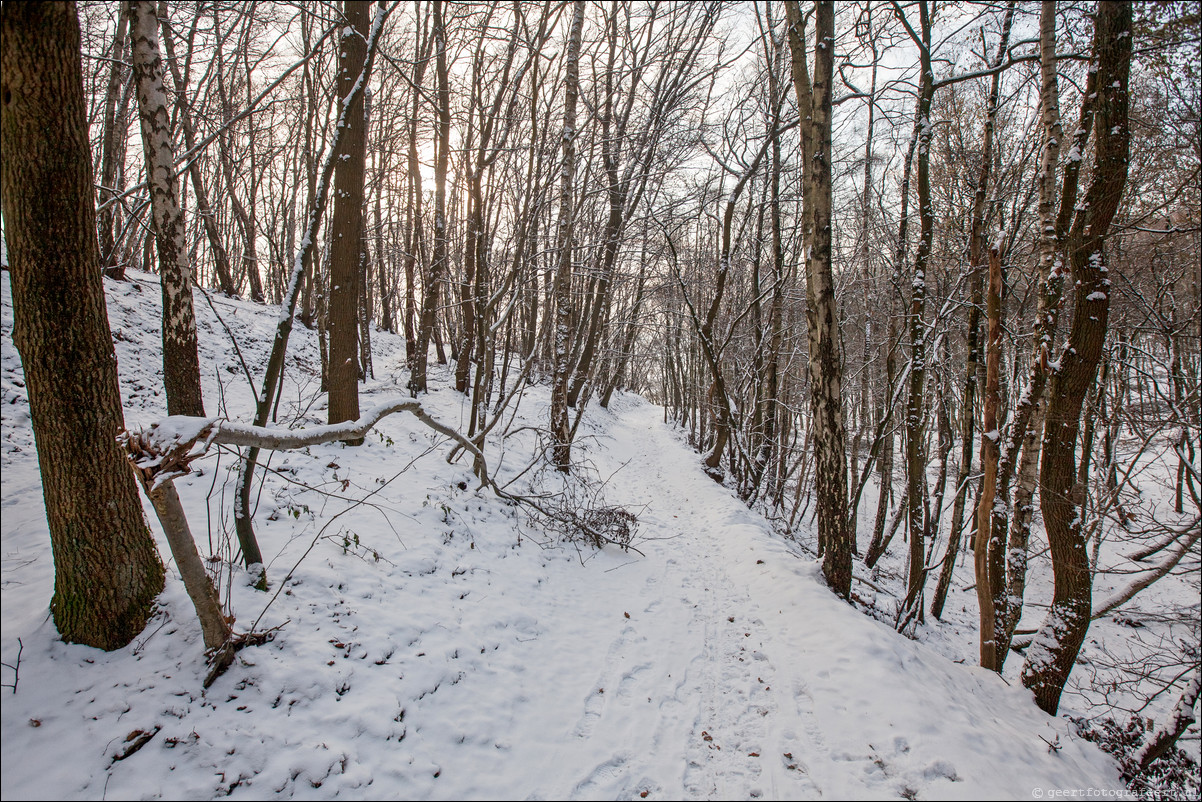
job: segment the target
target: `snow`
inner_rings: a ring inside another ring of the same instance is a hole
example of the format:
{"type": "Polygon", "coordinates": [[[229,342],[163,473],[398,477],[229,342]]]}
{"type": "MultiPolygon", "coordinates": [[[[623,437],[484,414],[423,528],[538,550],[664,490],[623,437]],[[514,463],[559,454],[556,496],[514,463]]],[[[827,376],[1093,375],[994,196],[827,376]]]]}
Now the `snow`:
{"type": "MultiPolygon", "coordinates": [[[[4,689],[2,794],[6,798],[211,798],[604,799],[1023,798],[1074,787],[1114,794],[1123,787],[1111,759],[1035,707],[1028,692],[988,671],[957,663],[840,602],[825,586],[817,564],[704,472],[680,433],[664,425],[662,410],[635,396],[616,394],[610,410],[590,407],[573,448],[583,470],[604,484],[604,499],[638,515],[637,552],[563,544],[524,513],[474,484],[468,460],[447,464],[448,443],[409,414],[386,417],[357,449],[336,443],[273,455],[255,519],[272,587],[267,595],[248,587],[246,571],[229,565],[234,458],[213,449],[176,483],[202,553],[228,561],[213,565],[241,630],[279,627],[273,642],[243,650],[231,670],[204,693],[201,632],[173,566],[151,625],[129,647],[108,653],[60,641],[46,613],[53,577],[24,383],[11,337],[12,301],[3,277],[3,662],[13,666],[22,643],[17,692],[4,689]],[[153,736],[124,759],[141,732],[153,736]]],[[[132,283],[106,283],[129,428],[160,422],[155,436],[185,443],[206,433],[206,421],[166,418],[158,376],[158,291],[153,277],[131,270],[132,283]]],[[[549,403],[545,387],[527,388],[510,437],[488,441],[489,467],[510,492],[584,492],[551,470],[522,472],[539,446],[531,427],[545,427],[549,403]]],[[[207,405],[238,422],[253,417],[255,388],[238,383],[227,340],[207,308],[198,314],[207,405]]],[[[325,416],[316,386],[316,335],[303,327],[292,335],[278,425],[318,427],[325,416]]],[[[276,309],[214,297],[240,334],[249,365],[263,365],[274,335],[276,309]]],[[[379,331],[372,337],[379,379],[364,386],[365,408],[397,392],[407,379],[401,338],[379,331]]],[[[420,400],[434,418],[461,427],[470,410],[466,398],[437,388],[420,400]]],[[[448,387],[448,369],[432,368],[431,387],[448,387]]]]}

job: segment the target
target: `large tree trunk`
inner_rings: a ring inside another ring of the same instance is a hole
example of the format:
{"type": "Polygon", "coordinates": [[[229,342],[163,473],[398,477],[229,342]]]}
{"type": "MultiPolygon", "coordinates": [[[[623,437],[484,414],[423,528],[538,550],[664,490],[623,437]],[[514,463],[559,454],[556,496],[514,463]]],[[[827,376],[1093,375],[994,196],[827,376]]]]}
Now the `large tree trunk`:
{"type": "Polygon", "coordinates": [[[359,356],[359,313],[363,219],[366,140],[365,129],[364,94],[361,90],[352,95],[365,63],[370,0],[344,0],[344,15],[348,24],[341,37],[338,82],[338,94],[344,104],[350,98],[343,124],[345,129],[339,140],[339,156],[334,175],[334,207],[331,220],[329,337],[328,422],[332,424],[359,418],[358,382],[360,373],[359,356]]]}
{"type": "Polygon", "coordinates": [[[81,70],[79,21],[74,3],[8,3],[0,8],[0,72],[4,102],[0,108],[0,131],[5,147],[0,173],[11,274],[14,318],[13,338],[22,359],[41,474],[55,570],[55,586],[51,606],[55,625],[65,640],[107,649],[122,648],[144,629],[153,601],[163,587],[164,571],[144,519],[133,477],[115,438],[124,429],[115,360],[99,268],[91,166],[81,70]]]}
{"type": "Polygon", "coordinates": [[[187,256],[184,219],[180,206],[170,128],[170,120],[163,83],[163,63],[159,53],[156,5],[152,0],[128,2],[134,79],[136,83],[156,248],[159,260],[162,301],[162,330],[164,377],[169,415],[204,416],[200,377],[195,318],[191,288],[192,272],[187,256]]]}
{"type": "Polygon", "coordinates": [[[1022,674],[1023,685],[1034,691],[1038,705],[1053,715],[1090,623],[1092,581],[1083,528],[1073,500],[1085,489],[1073,487],[1076,479],[1075,454],[1082,407],[1086,393],[1094,381],[1105,340],[1111,289],[1104,258],[1104,240],[1126,183],[1130,134],[1128,123],[1128,83],[1132,50],[1132,7],[1130,2],[1101,2],[1097,14],[1093,66],[1097,75],[1096,141],[1093,176],[1082,207],[1076,217],[1068,241],[1069,262],[1075,286],[1074,313],[1066,347],[1050,377],[1041,469],[1041,507],[1053,562],[1054,592],[1051,608],[1027,654],[1022,674]]]}

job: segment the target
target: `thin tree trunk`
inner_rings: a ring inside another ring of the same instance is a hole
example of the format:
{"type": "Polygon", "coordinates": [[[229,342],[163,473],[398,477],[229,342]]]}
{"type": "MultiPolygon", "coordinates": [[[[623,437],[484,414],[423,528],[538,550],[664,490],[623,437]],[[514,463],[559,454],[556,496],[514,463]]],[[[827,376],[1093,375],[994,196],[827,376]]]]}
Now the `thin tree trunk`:
{"type": "MultiPolygon", "coordinates": [[[[217,281],[221,291],[228,296],[237,296],[237,290],[232,277],[228,256],[218,231],[215,216],[200,169],[199,159],[193,158],[188,160],[188,172],[196,198],[197,214],[200,218],[212,253],[217,281]]],[[[176,92],[176,115],[183,133],[186,149],[190,152],[196,148],[195,134],[187,101],[187,83],[177,64],[168,16],[168,8],[165,0],[158,0],[158,13],[167,65],[171,72],[176,92]]],[[[193,34],[199,17],[194,17],[193,34]]],[[[189,49],[192,44],[189,36],[189,49]]]]}
{"type": "Polygon", "coordinates": [[[584,15],[586,6],[585,0],[575,0],[567,53],[564,121],[563,126],[560,204],[557,239],[558,261],[553,291],[555,306],[555,321],[553,345],[550,424],[553,446],[552,461],[558,471],[569,473],[571,466],[571,443],[567,399],[570,364],[570,341],[573,313],[571,301],[571,288],[575,218],[576,124],[576,112],[579,90],[579,63],[584,15]]]}
{"type": "MultiPolygon", "coordinates": [[[[303,276],[314,273],[315,268],[318,233],[327,204],[329,182],[333,174],[335,158],[340,152],[338,140],[346,127],[338,126],[329,152],[315,184],[313,198],[299,251],[295,256],[282,304],[282,310],[256,406],[255,425],[264,426],[270,416],[280,378],[303,276]]],[[[262,561],[262,554],[253,530],[250,500],[252,478],[260,450],[253,446],[248,449],[238,478],[234,508],[235,527],[247,569],[259,573],[256,587],[266,590],[266,576],[262,561]]],[[[359,81],[355,82],[356,89],[340,105],[339,120],[348,112],[349,104],[366,83],[370,75],[379,34],[389,10],[381,8],[375,16],[367,42],[367,58],[359,81]]]]}
{"type": "MultiPolygon", "coordinates": [[[[975,192],[969,247],[969,262],[973,275],[967,327],[967,360],[960,422],[961,458],[956,482],[948,547],[931,607],[932,617],[940,618],[949,588],[962,534],[973,456],[977,376],[981,359],[980,332],[981,307],[983,302],[982,275],[985,270],[986,234],[985,230],[988,194],[993,158],[993,137],[999,103],[1001,70],[992,77],[983,138],[982,153],[975,192]]],[[[1012,1],[1008,5],[994,66],[999,68],[1007,51],[1015,5],[1012,1]]],[[[998,660],[999,668],[1004,659],[1003,654],[998,660]]]]}
{"type": "Polygon", "coordinates": [[[201,387],[196,328],[191,288],[192,270],[187,258],[184,219],[180,207],[166,97],[163,85],[163,64],[159,53],[156,9],[154,0],[135,0],[128,3],[134,76],[136,80],[148,185],[159,264],[163,311],[162,339],[163,343],[164,376],[169,414],[203,416],[204,410],[201,387]]]}
{"type": "Polygon", "coordinates": [[[446,45],[446,34],[442,0],[433,0],[433,36],[436,59],[437,100],[435,174],[434,237],[432,263],[423,283],[423,298],[414,359],[409,388],[414,395],[427,390],[427,373],[429,345],[432,335],[437,345],[440,365],[445,361],[436,325],[439,289],[447,272],[446,183],[449,159],[451,118],[450,113],[450,95],[446,45]]]}
{"type": "Polygon", "coordinates": [[[979,636],[980,665],[991,670],[1000,670],[995,649],[997,618],[997,609],[994,602],[995,588],[1004,586],[1004,578],[991,573],[997,567],[990,558],[993,551],[993,540],[1001,540],[1005,532],[995,532],[991,527],[993,519],[992,509],[995,503],[999,453],[998,410],[1000,403],[999,388],[1002,330],[1001,318],[1003,279],[999,241],[991,248],[989,263],[989,286],[987,296],[988,332],[986,350],[986,378],[981,447],[983,476],[977,511],[978,530],[974,550],[974,558],[980,619],[979,636]]]}
{"type": "Polygon", "coordinates": [[[929,171],[932,134],[931,107],[934,90],[930,48],[930,21],[926,0],[918,2],[921,35],[915,42],[920,52],[920,68],[919,125],[917,163],[917,184],[920,225],[920,233],[911,285],[912,289],[908,322],[911,356],[906,424],[906,466],[910,547],[907,590],[903,611],[920,605],[926,573],[925,567],[923,503],[926,481],[925,475],[926,461],[923,445],[924,398],[927,348],[924,316],[928,281],[927,272],[933,233],[933,216],[929,171]]]}
{"type": "Polygon", "coordinates": [[[124,160],[124,150],[118,148],[117,126],[118,122],[117,106],[125,65],[124,56],[129,16],[119,11],[116,32],[113,40],[109,80],[106,89],[101,151],[101,176],[99,193],[98,230],[100,263],[105,276],[119,280],[124,278],[124,267],[119,257],[114,236],[116,187],[118,162],[124,160]]]}

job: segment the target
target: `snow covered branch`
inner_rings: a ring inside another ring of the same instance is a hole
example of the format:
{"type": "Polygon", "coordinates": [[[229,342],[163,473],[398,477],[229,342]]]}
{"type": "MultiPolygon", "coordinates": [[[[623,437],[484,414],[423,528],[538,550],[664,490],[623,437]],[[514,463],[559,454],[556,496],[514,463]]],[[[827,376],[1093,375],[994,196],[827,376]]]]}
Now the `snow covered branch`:
{"type": "Polygon", "coordinates": [[[1104,601],[1095,605],[1091,615],[1092,620],[1097,620],[1131,600],[1135,595],[1166,575],[1175,568],[1184,556],[1199,539],[1202,530],[1195,519],[1194,525],[1186,531],[1176,548],[1172,549],[1160,564],[1148,570],[1121,590],[1117,591],[1104,601]]]}
{"type": "Polygon", "coordinates": [[[384,418],[396,412],[410,412],[430,428],[454,440],[475,457],[475,469],[482,482],[481,487],[491,485],[484,456],[473,442],[460,433],[431,417],[415,399],[395,399],[377,406],[356,420],[300,430],[242,424],[218,418],[204,418],[185,416],[170,416],[159,421],[143,432],[127,434],[126,440],[133,462],[139,469],[153,473],[153,486],[187,473],[189,462],[204,455],[212,444],[255,447],[276,450],[293,450],[335,441],[360,439],[384,418]]]}

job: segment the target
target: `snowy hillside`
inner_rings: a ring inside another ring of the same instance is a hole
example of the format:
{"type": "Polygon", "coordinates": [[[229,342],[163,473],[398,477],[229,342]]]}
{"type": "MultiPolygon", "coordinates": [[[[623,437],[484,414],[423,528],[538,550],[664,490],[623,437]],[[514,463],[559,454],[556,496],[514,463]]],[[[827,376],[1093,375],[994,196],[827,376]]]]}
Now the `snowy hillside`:
{"type": "MultiPolygon", "coordinates": [[[[177,575],[171,571],[157,617],[130,647],[110,653],[60,642],[47,614],[53,571],[22,372],[13,341],[8,273],[3,276],[3,680],[3,749],[3,798],[217,798],[594,799],[1029,798],[1058,789],[1122,789],[1111,759],[1035,707],[1028,692],[983,669],[956,663],[844,604],[825,588],[815,563],[701,471],[696,457],[655,407],[635,396],[617,396],[610,410],[589,408],[574,450],[609,503],[637,514],[636,552],[563,543],[523,512],[477,487],[467,459],[447,464],[448,444],[411,416],[390,416],[358,449],[332,445],[273,455],[254,519],[269,565],[270,593],[254,591],[232,557],[232,454],[210,455],[177,484],[201,552],[208,557],[240,631],[278,629],[271,643],[243,650],[234,666],[206,692],[199,626],[177,575]]],[[[129,283],[106,283],[128,427],[146,426],[166,413],[158,372],[158,287],[154,277],[134,272],[129,283]]],[[[537,385],[526,390],[508,437],[490,439],[486,453],[499,482],[519,492],[584,492],[531,464],[547,417],[547,393],[537,385]]],[[[197,296],[208,414],[250,419],[252,393],[224,327],[197,296]]],[[[282,426],[324,423],[315,335],[298,325],[290,351],[279,418],[282,426]]],[[[215,296],[211,301],[253,372],[263,365],[278,310],[215,296]]],[[[404,392],[402,340],[380,332],[374,336],[376,379],[366,384],[363,408],[404,392]]],[[[423,404],[438,420],[462,428],[468,411],[438,370],[423,404]]],[[[147,503],[162,555],[170,554],[147,503]]]]}

